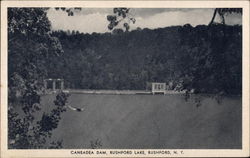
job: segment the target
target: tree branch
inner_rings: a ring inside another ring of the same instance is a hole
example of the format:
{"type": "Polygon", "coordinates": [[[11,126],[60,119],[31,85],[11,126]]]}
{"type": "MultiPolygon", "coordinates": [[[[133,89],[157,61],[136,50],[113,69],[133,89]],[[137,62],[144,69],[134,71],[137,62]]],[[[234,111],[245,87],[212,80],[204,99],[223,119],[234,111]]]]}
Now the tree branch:
{"type": "Polygon", "coordinates": [[[209,25],[213,24],[215,18],[218,10],[217,7],[214,11],[213,17],[212,18],[209,24],[209,25]]]}

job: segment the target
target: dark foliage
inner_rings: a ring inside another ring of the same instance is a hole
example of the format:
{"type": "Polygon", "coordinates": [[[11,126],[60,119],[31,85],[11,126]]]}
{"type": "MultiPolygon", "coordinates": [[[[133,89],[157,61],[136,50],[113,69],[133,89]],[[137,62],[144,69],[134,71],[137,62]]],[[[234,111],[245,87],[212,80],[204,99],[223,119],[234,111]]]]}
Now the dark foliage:
{"type": "Polygon", "coordinates": [[[128,30],[129,32],[130,26],[131,21],[134,24],[136,22],[135,18],[132,17],[129,12],[130,10],[130,8],[115,8],[113,9],[113,13],[112,15],[108,15],[107,17],[108,23],[109,21],[108,29],[111,30],[117,29],[117,26],[118,28],[120,23],[121,26],[120,27],[125,29],[126,33],[128,30]]]}
{"type": "Polygon", "coordinates": [[[65,52],[61,57],[64,62],[52,61],[53,65],[59,67],[50,72],[51,78],[54,75],[65,79],[67,88],[100,89],[145,89],[147,82],[165,82],[173,84],[172,89],[181,90],[185,89],[189,90],[194,89],[198,93],[216,93],[220,92],[237,94],[241,94],[241,73],[242,69],[241,65],[242,57],[242,26],[213,25],[209,26],[202,25],[194,27],[188,24],[185,25],[151,30],[147,29],[139,30],[135,30],[130,32],[108,33],[101,34],[95,33],[91,34],[73,33],[67,33],[63,31],[56,31],[52,34],[59,38],[65,52]]]}
{"type": "Polygon", "coordinates": [[[67,96],[63,93],[57,95],[55,102],[55,108],[48,114],[44,114],[40,121],[38,117],[39,111],[42,107],[40,103],[43,89],[43,79],[47,78],[47,71],[50,67],[51,58],[56,59],[63,52],[59,40],[50,34],[51,26],[46,14],[47,8],[8,8],[8,148],[13,149],[59,148],[62,147],[62,141],[49,143],[47,138],[51,138],[52,130],[56,128],[60,120],[60,114],[65,111],[64,106],[67,100],[67,96]]]}

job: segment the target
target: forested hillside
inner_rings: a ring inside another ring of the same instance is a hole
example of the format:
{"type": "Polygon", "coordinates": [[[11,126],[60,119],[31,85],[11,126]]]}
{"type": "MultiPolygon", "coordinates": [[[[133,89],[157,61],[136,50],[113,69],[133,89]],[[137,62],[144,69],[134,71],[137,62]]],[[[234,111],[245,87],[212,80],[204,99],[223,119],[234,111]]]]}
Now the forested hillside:
{"type": "Polygon", "coordinates": [[[58,37],[62,45],[64,52],[60,57],[50,58],[49,67],[49,78],[63,78],[67,88],[98,89],[145,89],[147,82],[167,82],[172,81],[180,89],[187,89],[189,90],[193,88],[198,92],[216,93],[220,92],[237,94],[241,94],[242,50],[242,26],[213,25],[209,26],[202,25],[194,27],[188,24],[181,26],[174,26],[152,30],[148,29],[139,29],[129,32],[115,31],[111,33],[98,34],[100,33],[85,34],[77,32],[54,31],[52,35],[58,37]]]}

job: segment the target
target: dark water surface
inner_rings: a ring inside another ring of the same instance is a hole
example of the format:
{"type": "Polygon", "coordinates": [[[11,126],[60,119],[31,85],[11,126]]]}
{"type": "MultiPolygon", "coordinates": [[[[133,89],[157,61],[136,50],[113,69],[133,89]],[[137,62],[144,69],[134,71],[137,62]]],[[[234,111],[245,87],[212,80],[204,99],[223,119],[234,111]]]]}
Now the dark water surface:
{"type": "MultiPolygon", "coordinates": [[[[53,133],[53,139],[63,140],[63,145],[65,149],[78,149],[91,148],[91,141],[99,141],[102,146],[99,148],[114,149],[130,149],[134,148],[149,149],[157,148],[174,149],[237,149],[241,148],[242,134],[241,123],[242,115],[241,97],[224,97],[219,105],[215,99],[208,97],[201,97],[201,106],[197,107],[194,101],[196,96],[191,97],[188,101],[185,101],[184,96],[180,94],[164,95],[106,95],[84,94],[72,94],[69,98],[69,105],[80,108],[86,106],[85,111],[81,112],[73,111],[69,109],[63,114],[58,128],[53,133]]],[[[53,102],[55,95],[48,95],[43,97],[44,110],[47,111],[54,106],[53,102]]]]}

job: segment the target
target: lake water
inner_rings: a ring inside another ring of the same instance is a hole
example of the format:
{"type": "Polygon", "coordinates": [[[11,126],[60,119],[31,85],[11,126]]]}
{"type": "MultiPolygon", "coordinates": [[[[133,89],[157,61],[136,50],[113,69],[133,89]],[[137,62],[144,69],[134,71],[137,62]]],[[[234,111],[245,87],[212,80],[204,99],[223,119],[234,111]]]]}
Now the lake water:
{"type": "MultiPolygon", "coordinates": [[[[65,149],[79,148],[91,148],[91,142],[99,142],[97,147],[109,149],[112,148],[126,149],[137,148],[146,149],[151,148],[182,149],[237,149],[241,148],[241,134],[242,130],[241,123],[242,106],[241,97],[224,97],[219,104],[214,98],[194,95],[187,102],[183,94],[155,95],[107,95],[85,94],[72,94],[69,98],[69,105],[76,107],[87,107],[83,112],[79,112],[68,109],[62,116],[59,126],[53,133],[53,139],[58,140],[63,140],[63,145],[65,149]],[[195,101],[198,97],[201,101],[201,106],[197,107],[195,101]]],[[[53,101],[56,94],[44,96],[42,103],[44,106],[43,111],[48,111],[54,106],[53,101]]]]}

